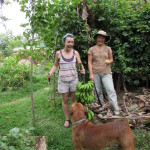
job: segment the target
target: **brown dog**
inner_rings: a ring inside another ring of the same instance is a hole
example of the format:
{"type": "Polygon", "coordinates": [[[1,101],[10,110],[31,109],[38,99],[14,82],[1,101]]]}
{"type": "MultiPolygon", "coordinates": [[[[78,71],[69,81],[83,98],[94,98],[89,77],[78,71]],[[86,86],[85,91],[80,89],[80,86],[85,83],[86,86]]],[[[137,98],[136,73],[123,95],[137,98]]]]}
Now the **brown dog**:
{"type": "Polygon", "coordinates": [[[134,143],[133,134],[129,126],[129,124],[127,120],[125,119],[112,122],[100,125],[94,125],[86,119],[87,111],[85,107],[80,103],[73,103],[73,104],[70,110],[72,126],[73,126],[72,133],[73,142],[75,147],[75,150],[86,150],[84,149],[93,150],[99,150],[106,147],[110,146],[112,144],[119,144],[123,149],[124,150],[134,150],[134,143]]]}

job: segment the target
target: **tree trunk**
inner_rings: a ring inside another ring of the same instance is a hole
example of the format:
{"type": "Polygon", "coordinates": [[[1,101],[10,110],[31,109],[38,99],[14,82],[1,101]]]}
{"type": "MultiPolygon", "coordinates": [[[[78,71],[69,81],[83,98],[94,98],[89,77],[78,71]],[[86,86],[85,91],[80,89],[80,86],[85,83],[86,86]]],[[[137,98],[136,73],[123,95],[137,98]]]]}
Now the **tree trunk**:
{"type": "Polygon", "coordinates": [[[123,80],[123,86],[125,93],[128,93],[128,91],[126,87],[126,85],[124,79],[123,80]]]}

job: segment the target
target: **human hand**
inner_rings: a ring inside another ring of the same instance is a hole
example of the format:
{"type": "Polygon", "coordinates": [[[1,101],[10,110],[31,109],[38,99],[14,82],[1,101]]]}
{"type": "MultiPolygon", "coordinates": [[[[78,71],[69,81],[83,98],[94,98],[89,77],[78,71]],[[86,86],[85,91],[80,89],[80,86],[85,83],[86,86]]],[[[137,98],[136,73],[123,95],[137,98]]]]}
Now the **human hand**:
{"type": "Polygon", "coordinates": [[[105,62],[106,64],[110,64],[111,62],[108,58],[105,62]]]}
{"type": "Polygon", "coordinates": [[[48,80],[49,78],[50,80],[51,75],[49,72],[46,76],[48,80]]]}
{"type": "Polygon", "coordinates": [[[85,74],[85,69],[83,69],[81,70],[80,71],[81,74],[85,74]]]}
{"type": "Polygon", "coordinates": [[[91,81],[92,80],[94,83],[94,77],[92,73],[89,77],[91,81]]]}

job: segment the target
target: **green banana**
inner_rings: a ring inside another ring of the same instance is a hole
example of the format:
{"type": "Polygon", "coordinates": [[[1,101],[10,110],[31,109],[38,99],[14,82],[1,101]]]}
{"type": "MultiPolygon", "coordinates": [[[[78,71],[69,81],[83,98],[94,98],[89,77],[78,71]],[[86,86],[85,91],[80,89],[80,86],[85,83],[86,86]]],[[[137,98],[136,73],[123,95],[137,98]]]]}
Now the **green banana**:
{"type": "Polygon", "coordinates": [[[90,113],[92,119],[94,116],[94,115],[93,111],[89,109],[89,113],[90,113]]]}
{"type": "Polygon", "coordinates": [[[92,94],[91,94],[94,88],[94,84],[92,80],[88,81],[88,82],[83,84],[83,82],[79,81],[77,84],[77,90],[75,94],[76,98],[75,97],[76,101],[83,103],[81,104],[91,104],[92,103],[94,99],[94,95],[92,94]]]}
{"type": "Polygon", "coordinates": [[[88,113],[88,120],[91,121],[91,115],[92,114],[88,113]]]}
{"type": "Polygon", "coordinates": [[[84,99],[82,97],[81,102],[84,103],[84,99]]]}

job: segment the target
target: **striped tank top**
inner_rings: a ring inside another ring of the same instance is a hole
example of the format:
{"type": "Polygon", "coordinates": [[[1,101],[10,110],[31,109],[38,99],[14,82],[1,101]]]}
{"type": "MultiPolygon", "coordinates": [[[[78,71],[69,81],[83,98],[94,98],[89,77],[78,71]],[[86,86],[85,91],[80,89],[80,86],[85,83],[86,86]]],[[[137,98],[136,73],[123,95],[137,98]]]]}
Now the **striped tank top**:
{"type": "Polygon", "coordinates": [[[61,80],[61,81],[65,82],[75,80],[77,77],[76,65],[76,61],[75,50],[73,50],[73,54],[71,58],[69,59],[67,59],[63,56],[62,51],[63,50],[60,50],[60,54],[59,67],[60,67],[59,72],[59,77],[61,80]]]}

